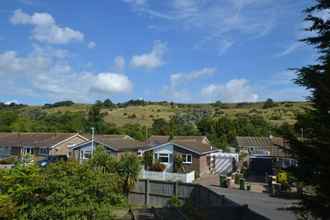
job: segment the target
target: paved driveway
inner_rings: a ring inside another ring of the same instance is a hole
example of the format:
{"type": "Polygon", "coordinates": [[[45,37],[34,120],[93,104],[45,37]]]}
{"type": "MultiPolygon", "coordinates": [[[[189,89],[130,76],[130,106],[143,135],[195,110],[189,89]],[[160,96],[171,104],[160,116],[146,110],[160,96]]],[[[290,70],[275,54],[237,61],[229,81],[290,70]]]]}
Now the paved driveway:
{"type": "Polygon", "coordinates": [[[260,214],[269,219],[290,220],[297,219],[295,215],[290,211],[284,210],[286,208],[290,207],[296,200],[290,200],[278,198],[270,197],[268,193],[245,191],[235,189],[231,189],[223,188],[219,187],[219,181],[217,176],[208,176],[197,180],[196,182],[207,187],[213,191],[219,194],[224,195],[229,199],[241,205],[245,205],[247,204],[250,209],[260,214]]]}

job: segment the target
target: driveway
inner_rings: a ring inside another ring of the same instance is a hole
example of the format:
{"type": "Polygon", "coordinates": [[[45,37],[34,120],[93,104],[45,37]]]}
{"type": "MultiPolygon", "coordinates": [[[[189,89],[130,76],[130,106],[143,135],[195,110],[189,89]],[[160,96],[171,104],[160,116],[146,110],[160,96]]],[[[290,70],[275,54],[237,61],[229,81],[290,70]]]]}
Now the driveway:
{"type": "Polygon", "coordinates": [[[246,191],[235,189],[231,189],[223,188],[219,187],[219,183],[218,176],[208,176],[199,179],[195,182],[207,187],[211,190],[219,194],[224,195],[229,199],[238,204],[243,205],[247,204],[249,208],[257,213],[262,215],[268,219],[291,220],[297,219],[295,215],[290,211],[284,210],[291,206],[296,200],[290,200],[278,198],[270,197],[268,193],[256,192],[246,191]]]}

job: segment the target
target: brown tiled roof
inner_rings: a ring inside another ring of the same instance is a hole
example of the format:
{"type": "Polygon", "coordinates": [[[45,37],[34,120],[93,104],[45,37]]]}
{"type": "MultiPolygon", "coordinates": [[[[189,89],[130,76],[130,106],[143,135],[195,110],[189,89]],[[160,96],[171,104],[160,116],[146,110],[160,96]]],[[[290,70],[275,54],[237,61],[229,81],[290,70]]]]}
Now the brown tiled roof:
{"type": "Polygon", "coordinates": [[[98,135],[95,137],[95,141],[108,145],[118,150],[119,151],[125,151],[136,150],[142,147],[143,145],[143,143],[139,141],[133,139],[126,135],[123,135],[122,137],[110,135],[98,135]]]}
{"type": "Polygon", "coordinates": [[[24,146],[48,148],[58,143],[75,135],[75,133],[0,133],[0,147],[15,147],[24,146]]]}
{"type": "Polygon", "coordinates": [[[273,138],[267,137],[251,137],[247,136],[245,137],[236,137],[236,142],[238,145],[240,149],[248,150],[250,146],[251,147],[254,147],[256,151],[257,150],[263,150],[268,151],[270,152],[270,156],[279,157],[287,157],[288,155],[283,148],[287,148],[288,146],[287,142],[283,138],[279,137],[271,137],[273,138]]]}
{"type": "Polygon", "coordinates": [[[161,144],[169,142],[169,140],[170,136],[160,136],[154,135],[150,137],[147,141],[147,143],[153,145],[157,144],[161,144]]]}
{"type": "MultiPolygon", "coordinates": [[[[141,148],[143,147],[143,143],[134,139],[127,135],[95,135],[95,137],[94,139],[96,143],[103,144],[112,148],[120,152],[123,151],[136,151],[141,148]]],[[[87,141],[76,146],[78,148],[85,145],[85,144],[90,142],[91,140],[91,138],[87,141]]]]}
{"type": "MultiPolygon", "coordinates": [[[[131,139],[135,140],[133,138],[127,135],[113,134],[95,134],[95,138],[106,139],[104,138],[120,139],[131,139]]],[[[90,133],[84,133],[86,134],[82,134],[82,136],[88,138],[86,139],[91,139],[91,137],[92,137],[90,133]]]]}
{"type": "Polygon", "coordinates": [[[174,136],[172,140],[169,140],[169,136],[152,136],[148,139],[147,143],[148,143],[146,147],[143,149],[150,149],[162,144],[169,143],[171,143],[180,147],[180,146],[188,150],[190,150],[196,153],[200,154],[204,154],[211,151],[215,150],[208,142],[204,142],[205,138],[206,140],[208,139],[204,136],[174,136]]]}

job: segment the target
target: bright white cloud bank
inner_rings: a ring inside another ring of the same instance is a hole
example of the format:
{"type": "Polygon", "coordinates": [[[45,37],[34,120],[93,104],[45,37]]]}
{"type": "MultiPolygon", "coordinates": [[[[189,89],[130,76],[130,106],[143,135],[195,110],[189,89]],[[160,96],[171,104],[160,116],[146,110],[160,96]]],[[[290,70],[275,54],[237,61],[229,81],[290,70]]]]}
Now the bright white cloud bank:
{"type": "Polygon", "coordinates": [[[8,93],[12,95],[23,94],[33,96],[38,96],[47,97],[52,100],[71,99],[78,101],[88,101],[92,100],[96,97],[103,96],[109,96],[115,93],[129,93],[132,89],[133,85],[126,75],[112,72],[97,73],[85,72],[78,72],[74,71],[71,65],[67,61],[67,57],[63,55],[63,52],[56,49],[48,48],[48,49],[36,47],[31,54],[24,56],[19,56],[15,51],[8,51],[0,54],[0,84],[13,85],[8,87],[8,93]]]}
{"type": "Polygon", "coordinates": [[[167,49],[167,45],[164,43],[160,41],[155,41],[152,50],[148,53],[138,55],[134,55],[131,60],[131,62],[130,62],[132,66],[137,67],[148,69],[154,69],[159,67],[163,65],[164,63],[164,55],[167,49]]]}
{"type": "Polygon", "coordinates": [[[14,11],[14,13],[10,19],[11,23],[17,25],[32,25],[33,27],[32,34],[32,38],[40,42],[44,42],[52,44],[65,44],[74,41],[84,41],[84,34],[79,31],[72,29],[68,27],[61,27],[57,24],[55,20],[50,14],[46,13],[35,13],[31,15],[28,14],[19,9],[14,11]]]}
{"type": "Polygon", "coordinates": [[[258,100],[258,94],[255,93],[249,84],[249,82],[245,79],[233,79],[224,84],[211,84],[201,90],[201,95],[207,98],[208,98],[213,101],[218,100],[220,100],[226,102],[254,102],[258,100]]]}

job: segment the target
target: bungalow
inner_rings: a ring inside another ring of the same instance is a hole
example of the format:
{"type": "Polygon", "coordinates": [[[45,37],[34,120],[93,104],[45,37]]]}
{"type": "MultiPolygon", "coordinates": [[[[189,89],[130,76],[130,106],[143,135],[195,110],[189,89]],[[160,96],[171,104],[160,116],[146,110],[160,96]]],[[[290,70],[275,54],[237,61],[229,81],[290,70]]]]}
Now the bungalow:
{"type": "Polygon", "coordinates": [[[90,159],[92,153],[98,146],[102,146],[106,149],[108,153],[112,155],[117,156],[126,152],[130,152],[136,154],[139,148],[143,147],[143,143],[136,140],[127,135],[95,135],[94,142],[90,139],[82,143],[75,145],[70,148],[70,157],[80,161],[90,159]]]}
{"type": "Polygon", "coordinates": [[[288,142],[284,139],[280,137],[275,137],[269,136],[271,137],[236,137],[236,144],[240,151],[241,152],[245,152],[249,157],[249,168],[257,174],[272,173],[273,168],[282,168],[284,169],[296,165],[296,160],[292,159],[286,150],[289,146],[288,142]]]}
{"type": "Polygon", "coordinates": [[[210,157],[211,154],[220,151],[213,148],[206,136],[174,136],[171,140],[169,136],[151,136],[148,140],[146,145],[138,151],[144,154],[151,152],[152,157],[154,162],[156,160],[165,165],[165,172],[181,172],[177,169],[176,162],[176,158],[178,157],[182,158],[182,165],[184,172],[195,171],[195,176],[201,176],[211,172],[210,157]]]}
{"type": "Polygon", "coordinates": [[[68,151],[69,147],[80,143],[86,141],[87,139],[78,134],[72,133],[0,133],[0,157],[5,157],[10,155],[14,155],[21,156],[28,153],[36,157],[46,157],[49,155],[61,156],[68,155],[68,151]]]}

